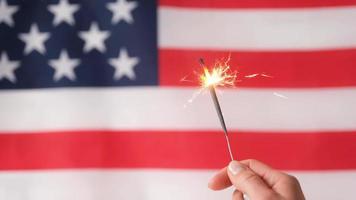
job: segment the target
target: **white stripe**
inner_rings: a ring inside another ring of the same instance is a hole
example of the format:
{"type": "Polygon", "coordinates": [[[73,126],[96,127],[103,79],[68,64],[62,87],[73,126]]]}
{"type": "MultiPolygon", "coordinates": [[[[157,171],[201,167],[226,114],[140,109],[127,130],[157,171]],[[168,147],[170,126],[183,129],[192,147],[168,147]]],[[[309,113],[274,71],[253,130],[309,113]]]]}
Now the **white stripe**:
{"type": "MultiPolygon", "coordinates": [[[[97,200],[101,199],[110,200],[126,199],[135,200],[183,200],[195,200],[199,199],[212,200],[231,199],[232,189],[219,192],[210,191],[207,187],[208,180],[213,175],[214,171],[164,170],[112,170],[108,171],[92,170],[69,170],[65,171],[38,171],[0,172],[0,199],[13,200],[62,200],[66,199],[85,200],[97,200]]],[[[300,181],[307,199],[312,200],[348,200],[355,196],[354,188],[356,184],[356,171],[327,172],[299,172],[294,174],[300,181]]]]}
{"type": "Polygon", "coordinates": [[[287,9],[205,9],[166,7],[159,7],[159,27],[158,31],[159,37],[159,46],[166,48],[188,48],[252,50],[290,50],[352,48],[356,48],[356,28],[355,24],[356,14],[356,7],[351,6],[347,7],[313,8],[287,9]]]}
{"type": "MultiPolygon", "coordinates": [[[[210,95],[206,94],[200,95],[189,105],[188,100],[197,90],[192,88],[168,88],[146,87],[136,87],[134,88],[111,88],[107,89],[89,88],[28,90],[4,91],[0,92],[0,131],[24,131],[74,129],[89,129],[170,130],[202,130],[213,129],[220,130],[220,126],[210,95]]],[[[298,131],[339,130],[356,130],[356,88],[346,88],[342,89],[294,89],[283,90],[261,89],[247,89],[225,90],[220,96],[221,105],[226,119],[227,125],[230,130],[240,130],[283,131],[287,130],[298,131]],[[274,91],[289,98],[288,99],[280,98],[274,95],[274,91]]]]}

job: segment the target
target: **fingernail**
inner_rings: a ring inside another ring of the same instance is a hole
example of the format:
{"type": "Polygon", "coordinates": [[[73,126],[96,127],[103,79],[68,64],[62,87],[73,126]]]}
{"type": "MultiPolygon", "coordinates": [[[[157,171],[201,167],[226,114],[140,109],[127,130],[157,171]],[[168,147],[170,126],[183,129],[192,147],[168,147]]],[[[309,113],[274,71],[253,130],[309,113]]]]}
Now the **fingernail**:
{"type": "Polygon", "coordinates": [[[248,198],[247,194],[243,194],[243,199],[245,200],[249,200],[249,196],[248,198]]]}
{"type": "Polygon", "coordinates": [[[236,175],[244,169],[242,165],[237,161],[232,161],[229,163],[228,170],[234,175],[236,175]]]}

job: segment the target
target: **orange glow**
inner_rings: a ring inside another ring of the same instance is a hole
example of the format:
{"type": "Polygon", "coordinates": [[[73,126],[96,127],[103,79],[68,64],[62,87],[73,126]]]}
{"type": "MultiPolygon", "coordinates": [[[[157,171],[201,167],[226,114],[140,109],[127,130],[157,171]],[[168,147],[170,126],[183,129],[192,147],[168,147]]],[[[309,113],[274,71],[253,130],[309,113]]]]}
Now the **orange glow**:
{"type": "Polygon", "coordinates": [[[229,59],[225,62],[216,62],[215,66],[210,70],[206,67],[204,65],[203,72],[200,76],[200,82],[202,87],[205,88],[212,86],[234,86],[236,80],[237,74],[237,72],[231,72],[230,66],[228,64],[229,59]]]}

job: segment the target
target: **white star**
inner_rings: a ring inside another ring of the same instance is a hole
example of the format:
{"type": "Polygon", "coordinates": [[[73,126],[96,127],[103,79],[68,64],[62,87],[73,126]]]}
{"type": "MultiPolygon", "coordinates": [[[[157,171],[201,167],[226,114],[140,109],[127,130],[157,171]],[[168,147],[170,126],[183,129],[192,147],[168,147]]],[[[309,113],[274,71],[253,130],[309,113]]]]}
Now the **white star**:
{"type": "Polygon", "coordinates": [[[113,66],[115,69],[114,79],[117,80],[121,79],[123,76],[127,76],[130,80],[134,80],[136,77],[134,72],[134,68],[139,62],[139,58],[137,57],[129,57],[128,54],[127,50],[124,48],[125,49],[120,49],[120,52],[118,58],[109,59],[109,64],[113,66]]]}
{"type": "Polygon", "coordinates": [[[72,81],[73,81],[77,78],[76,77],[74,70],[80,63],[80,60],[78,59],[70,59],[68,55],[67,51],[63,50],[63,52],[62,50],[58,59],[51,60],[50,59],[49,64],[55,71],[53,78],[55,81],[59,81],[61,78],[65,77],[72,81]]]}
{"type": "Polygon", "coordinates": [[[29,33],[25,33],[19,34],[19,39],[21,39],[24,43],[25,41],[25,51],[24,49],[25,54],[29,54],[31,52],[35,50],[42,54],[44,54],[46,51],[44,44],[45,41],[49,39],[50,35],[49,33],[40,32],[37,25],[35,24],[33,24],[30,29],[29,33]]]}
{"type": "Polygon", "coordinates": [[[53,5],[49,5],[48,7],[49,11],[53,13],[54,15],[54,19],[53,24],[56,26],[60,24],[61,22],[65,22],[70,25],[74,25],[75,21],[73,16],[76,11],[79,10],[80,6],[75,4],[70,4],[69,5],[68,0],[60,0],[59,3],[60,4],[53,5]]]}
{"type": "Polygon", "coordinates": [[[15,70],[19,67],[20,63],[19,61],[10,61],[6,53],[2,53],[0,59],[0,80],[2,80],[4,78],[8,79],[10,82],[15,83],[16,81],[16,77],[14,73],[15,70]]]}
{"type": "Polygon", "coordinates": [[[14,24],[14,20],[13,22],[12,16],[14,13],[18,11],[18,6],[9,6],[5,0],[0,0],[0,25],[3,22],[7,24],[9,26],[13,26],[14,24]]]}
{"type": "Polygon", "coordinates": [[[84,52],[88,52],[92,50],[92,49],[96,49],[100,52],[104,52],[106,51],[106,47],[104,43],[104,39],[105,40],[110,36],[110,32],[108,31],[100,31],[98,26],[96,23],[92,23],[90,27],[90,30],[86,31],[83,31],[79,32],[79,37],[84,40],[85,43],[84,48],[84,52]]]}
{"type": "Polygon", "coordinates": [[[119,0],[115,1],[117,2],[108,3],[107,5],[107,9],[109,9],[112,13],[113,15],[112,20],[112,24],[116,23],[116,24],[122,20],[126,21],[127,23],[132,24],[134,21],[131,13],[138,5],[138,3],[133,1],[119,0]]]}

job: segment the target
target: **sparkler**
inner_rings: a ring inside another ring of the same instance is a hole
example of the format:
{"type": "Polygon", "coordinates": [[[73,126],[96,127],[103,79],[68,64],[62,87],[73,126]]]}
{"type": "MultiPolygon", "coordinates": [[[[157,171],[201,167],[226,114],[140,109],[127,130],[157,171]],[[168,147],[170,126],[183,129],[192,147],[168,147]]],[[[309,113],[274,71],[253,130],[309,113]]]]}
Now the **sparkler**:
{"type": "Polygon", "coordinates": [[[236,73],[229,73],[229,65],[227,65],[227,64],[229,60],[228,60],[224,63],[222,65],[218,64],[218,66],[215,66],[210,72],[208,69],[205,65],[204,61],[201,57],[199,60],[200,64],[203,68],[204,72],[200,77],[201,84],[203,88],[205,88],[209,89],[220,123],[224,133],[227,144],[228,151],[230,156],[231,160],[235,160],[234,159],[232,152],[228,133],[223,115],[219,102],[218,98],[216,94],[216,89],[215,91],[216,86],[222,86],[229,85],[233,86],[236,79],[236,73]]]}

